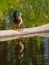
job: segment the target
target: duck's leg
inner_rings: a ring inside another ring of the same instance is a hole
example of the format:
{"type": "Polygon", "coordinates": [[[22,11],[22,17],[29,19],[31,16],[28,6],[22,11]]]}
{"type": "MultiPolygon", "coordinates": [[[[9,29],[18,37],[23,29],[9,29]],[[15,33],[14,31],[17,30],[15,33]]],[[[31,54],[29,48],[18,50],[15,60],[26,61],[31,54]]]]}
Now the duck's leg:
{"type": "Polygon", "coordinates": [[[21,31],[20,26],[21,25],[18,25],[18,29],[16,30],[21,31]]]}

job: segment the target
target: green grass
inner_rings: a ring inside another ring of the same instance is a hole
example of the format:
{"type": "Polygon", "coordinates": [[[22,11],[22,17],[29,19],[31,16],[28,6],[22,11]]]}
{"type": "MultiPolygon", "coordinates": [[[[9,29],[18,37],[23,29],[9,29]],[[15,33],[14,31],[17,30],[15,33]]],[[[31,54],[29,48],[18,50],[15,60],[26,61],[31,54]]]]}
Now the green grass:
{"type": "Polygon", "coordinates": [[[10,12],[10,13],[12,12],[13,13],[14,10],[15,10],[17,9],[20,10],[20,12],[22,12],[23,15],[22,16],[24,23],[25,23],[26,27],[33,27],[33,24],[34,26],[38,26],[49,22],[49,0],[27,0],[27,1],[26,0],[0,0],[0,13],[1,15],[0,15],[0,18],[4,16],[6,12],[10,12]],[[13,6],[13,8],[10,7],[13,6]],[[13,10],[13,11],[12,10],[13,10]]]}

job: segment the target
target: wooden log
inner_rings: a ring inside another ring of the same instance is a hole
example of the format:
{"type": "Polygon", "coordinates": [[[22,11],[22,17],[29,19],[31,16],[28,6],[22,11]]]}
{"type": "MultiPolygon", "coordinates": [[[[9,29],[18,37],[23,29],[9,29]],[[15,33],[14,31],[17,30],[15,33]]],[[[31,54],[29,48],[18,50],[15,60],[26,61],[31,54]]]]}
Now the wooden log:
{"type": "Polygon", "coordinates": [[[49,23],[41,26],[40,26],[32,28],[21,29],[20,31],[16,30],[0,30],[0,41],[5,41],[17,39],[22,38],[29,37],[36,36],[49,37],[49,23]]]}

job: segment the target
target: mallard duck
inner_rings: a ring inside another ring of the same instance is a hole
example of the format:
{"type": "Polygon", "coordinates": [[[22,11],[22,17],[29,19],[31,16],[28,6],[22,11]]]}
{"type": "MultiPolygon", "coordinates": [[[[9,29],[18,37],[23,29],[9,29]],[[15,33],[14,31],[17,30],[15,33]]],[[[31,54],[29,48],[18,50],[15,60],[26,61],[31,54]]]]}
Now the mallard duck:
{"type": "Polygon", "coordinates": [[[16,29],[20,30],[20,26],[22,23],[22,19],[21,14],[17,9],[16,12],[15,10],[13,14],[14,20],[13,21],[15,31],[16,29]]]}

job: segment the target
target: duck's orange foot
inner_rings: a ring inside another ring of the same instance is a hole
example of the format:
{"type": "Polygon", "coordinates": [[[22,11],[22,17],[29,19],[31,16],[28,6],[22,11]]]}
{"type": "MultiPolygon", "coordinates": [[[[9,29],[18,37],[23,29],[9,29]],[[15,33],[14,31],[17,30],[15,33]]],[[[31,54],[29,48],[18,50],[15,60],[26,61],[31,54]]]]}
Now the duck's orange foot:
{"type": "Polygon", "coordinates": [[[21,31],[21,29],[16,29],[19,31],[21,31]]]}
{"type": "Polygon", "coordinates": [[[18,29],[14,28],[14,30],[21,31],[21,29],[18,29]]]}

